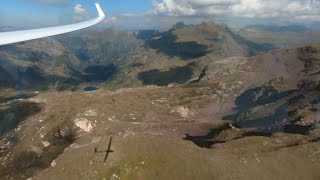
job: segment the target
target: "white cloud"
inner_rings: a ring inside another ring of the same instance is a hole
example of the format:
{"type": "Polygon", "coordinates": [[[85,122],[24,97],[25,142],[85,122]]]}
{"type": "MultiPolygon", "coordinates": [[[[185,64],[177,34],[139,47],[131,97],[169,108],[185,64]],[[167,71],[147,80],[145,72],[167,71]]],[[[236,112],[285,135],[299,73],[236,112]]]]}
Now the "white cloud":
{"type": "Polygon", "coordinates": [[[154,13],[159,15],[178,16],[210,16],[217,17],[234,18],[269,19],[279,19],[296,20],[319,21],[320,11],[320,0],[164,0],[160,1],[156,0],[151,0],[154,8],[154,13]]]}
{"type": "Polygon", "coordinates": [[[74,13],[77,14],[82,15],[87,13],[83,6],[80,4],[76,4],[74,7],[74,13]]]}
{"type": "Polygon", "coordinates": [[[85,8],[80,4],[76,4],[73,9],[74,13],[73,19],[77,21],[81,21],[85,19],[88,19],[89,18],[89,14],[85,8]]]}

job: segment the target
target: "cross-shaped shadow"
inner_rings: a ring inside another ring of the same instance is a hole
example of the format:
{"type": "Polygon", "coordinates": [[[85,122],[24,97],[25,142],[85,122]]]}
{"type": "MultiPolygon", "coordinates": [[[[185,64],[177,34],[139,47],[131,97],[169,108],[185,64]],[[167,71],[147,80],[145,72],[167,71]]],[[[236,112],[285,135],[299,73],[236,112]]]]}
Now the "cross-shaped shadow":
{"type": "Polygon", "coordinates": [[[99,151],[97,147],[95,147],[95,153],[106,153],[105,157],[103,161],[103,163],[105,163],[109,155],[109,153],[111,153],[115,151],[111,150],[112,138],[113,137],[110,137],[109,146],[108,144],[108,149],[106,151],[100,150],[99,151]]]}

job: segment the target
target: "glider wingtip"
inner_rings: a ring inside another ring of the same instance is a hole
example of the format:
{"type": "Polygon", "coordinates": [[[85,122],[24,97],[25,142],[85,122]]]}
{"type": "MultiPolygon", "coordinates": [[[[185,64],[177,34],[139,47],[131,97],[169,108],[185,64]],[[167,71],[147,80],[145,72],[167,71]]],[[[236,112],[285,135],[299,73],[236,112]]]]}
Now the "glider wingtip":
{"type": "Polygon", "coordinates": [[[103,8],[101,8],[99,3],[95,3],[95,5],[96,7],[100,17],[105,17],[105,15],[102,9],[103,8]]]}

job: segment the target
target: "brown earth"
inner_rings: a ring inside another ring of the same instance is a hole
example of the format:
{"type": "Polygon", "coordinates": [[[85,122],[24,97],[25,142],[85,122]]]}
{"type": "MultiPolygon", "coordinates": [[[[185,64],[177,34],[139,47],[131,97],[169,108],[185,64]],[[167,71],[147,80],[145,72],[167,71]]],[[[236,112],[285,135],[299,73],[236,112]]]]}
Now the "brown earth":
{"type": "Polygon", "coordinates": [[[320,146],[319,105],[320,101],[319,74],[320,50],[319,45],[305,47],[276,51],[250,58],[230,58],[213,62],[209,62],[205,57],[198,62],[199,66],[208,65],[207,76],[198,83],[160,87],[151,86],[142,88],[122,89],[112,92],[103,88],[90,92],[58,92],[52,91],[36,93],[26,92],[25,96],[11,97],[16,92],[8,91],[2,93],[0,114],[1,120],[1,127],[0,179],[172,179],[320,179],[320,146]],[[106,151],[111,137],[113,137],[110,153],[107,160],[103,163],[106,151]]]}

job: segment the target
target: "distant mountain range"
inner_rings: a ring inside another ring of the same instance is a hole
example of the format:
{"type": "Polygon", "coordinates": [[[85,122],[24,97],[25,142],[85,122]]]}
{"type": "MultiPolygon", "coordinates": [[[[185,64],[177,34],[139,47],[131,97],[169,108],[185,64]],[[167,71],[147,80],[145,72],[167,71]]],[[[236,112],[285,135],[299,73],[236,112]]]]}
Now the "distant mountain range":
{"type": "Polygon", "coordinates": [[[303,32],[310,31],[310,29],[304,26],[298,25],[288,25],[284,26],[274,25],[251,25],[244,28],[249,29],[256,29],[271,32],[303,32]]]}
{"type": "MultiPolygon", "coordinates": [[[[231,28],[210,22],[205,22],[198,25],[186,25],[182,23],[177,23],[170,29],[166,31],[155,30],[133,31],[118,31],[107,29],[103,31],[93,30],[32,41],[0,47],[0,86],[7,88],[32,88],[39,89],[57,88],[61,90],[72,88],[84,83],[94,83],[105,82],[113,88],[129,87],[154,84],[164,86],[174,83],[186,83],[191,79],[197,77],[199,72],[203,69],[204,64],[198,63],[204,61],[210,63],[231,57],[250,57],[269,52],[277,48],[308,44],[316,42],[319,37],[317,33],[310,34],[301,27],[295,26],[281,27],[274,27],[274,33],[263,31],[259,29],[272,29],[271,27],[261,26],[255,26],[255,31],[242,30],[238,31],[231,28]],[[284,29],[290,29],[293,33],[284,32],[284,29]]],[[[2,27],[3,30],[8,30],[12,27],[2,27]]]]}

